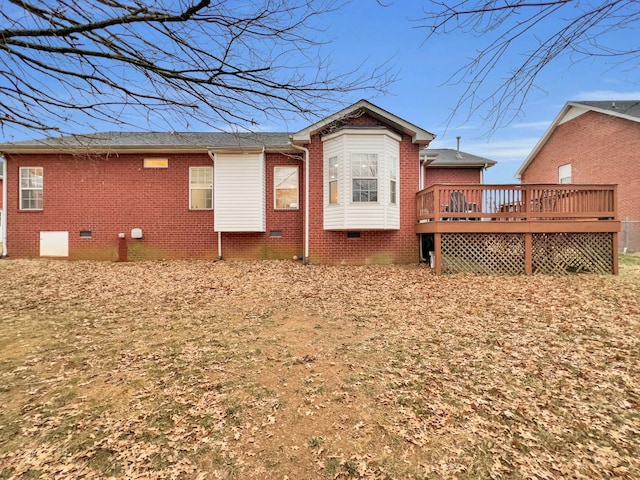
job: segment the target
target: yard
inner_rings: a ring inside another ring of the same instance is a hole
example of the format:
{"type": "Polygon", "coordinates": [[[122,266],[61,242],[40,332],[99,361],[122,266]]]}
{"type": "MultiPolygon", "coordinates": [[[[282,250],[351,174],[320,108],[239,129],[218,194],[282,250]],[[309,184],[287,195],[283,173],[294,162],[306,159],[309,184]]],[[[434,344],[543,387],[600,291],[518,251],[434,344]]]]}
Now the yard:
{"type": "Polygon", "coordinates": [[[295,262],[226,262],[184,261],[124,263],[29,260],[0,260],[0,478],[40,478],[331,479],[640,478],[640,264],[632,257],[621,263],[621,276],[521,276],[433,275],[426,266],[307,267],[295,262]]]}

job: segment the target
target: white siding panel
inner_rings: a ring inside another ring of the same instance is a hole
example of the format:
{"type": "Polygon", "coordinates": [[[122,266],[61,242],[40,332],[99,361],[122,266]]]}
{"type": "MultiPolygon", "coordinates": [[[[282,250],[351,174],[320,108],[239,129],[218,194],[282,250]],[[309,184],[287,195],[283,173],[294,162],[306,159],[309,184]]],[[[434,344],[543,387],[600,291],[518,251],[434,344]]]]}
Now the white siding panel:
{"type": "Polygon", "coordinates": [[[325,143],[323,147],[324,154],[323,177],[323,207],[324,205],[323,228],[326,230],[341,230],[345,229],[344,218],[345,201],[347,200],[347,193],[345,187],[345,164],[344,143],[341,136],[325,143]],[[328,177],[329,179],[329,159],[336,157],[341,168],[338,174],[338,204],[329,204],[328,177]]]}
{"type": "Polygon", "coordinates": [[[216,154],[214,165],[214,230],[220,232],[266,232],[265,192],[266,184],[265,159],[263,154],[216,154]]]}

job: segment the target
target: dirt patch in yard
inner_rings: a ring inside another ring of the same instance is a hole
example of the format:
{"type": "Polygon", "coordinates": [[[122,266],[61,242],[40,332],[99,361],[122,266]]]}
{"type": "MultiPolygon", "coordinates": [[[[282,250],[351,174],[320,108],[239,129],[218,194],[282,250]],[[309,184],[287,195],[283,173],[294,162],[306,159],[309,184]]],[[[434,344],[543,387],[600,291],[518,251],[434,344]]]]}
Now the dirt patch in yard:
{"type": "Polygon", "coordinates": [[[634,265],[621,264],[621,276],[514,277],[459,275],[436,277],[426,266],[307,267],[295,262],[217,262],[194,261],[122,263],[3,260],[0,269],[0,478],[185,478],[192,479],[501,478],[639,478],[640,468],[640,273],[634,265]]]}

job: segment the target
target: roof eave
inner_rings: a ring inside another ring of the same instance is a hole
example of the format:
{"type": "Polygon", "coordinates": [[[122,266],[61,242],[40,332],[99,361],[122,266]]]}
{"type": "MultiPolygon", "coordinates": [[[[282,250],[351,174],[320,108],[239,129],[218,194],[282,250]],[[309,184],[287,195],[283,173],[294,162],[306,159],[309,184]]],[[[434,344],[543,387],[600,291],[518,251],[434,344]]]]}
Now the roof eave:
{"type": "Polygon", "coordinates": [[[215,152],[224,153],[248,153],[269,152],[290,151],[294,150],[289,143],[282,145],[256,146],[247,147],[235,146],[186,146],[148,145],[127,145],[104,147],[76,147],[43,145],[41,146],[19,146],[4,148],[0,151],[0,154],[41,154],[45,153],[62,154],[83,154],[87,155],[106,154],[152,154],[199,153],[215,152]]]}

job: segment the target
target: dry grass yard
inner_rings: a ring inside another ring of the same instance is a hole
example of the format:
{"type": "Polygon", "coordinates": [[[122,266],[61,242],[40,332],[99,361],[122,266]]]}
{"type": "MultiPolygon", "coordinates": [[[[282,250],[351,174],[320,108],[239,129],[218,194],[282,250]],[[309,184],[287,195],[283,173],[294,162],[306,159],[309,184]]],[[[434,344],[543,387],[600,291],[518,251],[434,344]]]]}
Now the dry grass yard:
{"type": "Polygon", "coordinates": [[[515,277],[456,275],[436,277],[425,266],[307,267],[295,262],[227,262],[183,261],[130,263],[0,260],[0,479],[119,478],[134,479],[467,479],[640,478],[640,263],[631,258],[622,262],[620,276],[515,277]]]}

